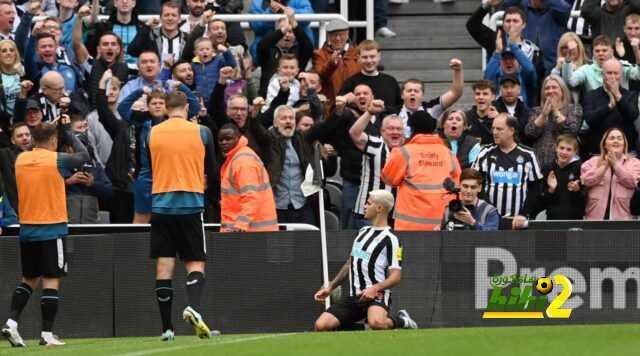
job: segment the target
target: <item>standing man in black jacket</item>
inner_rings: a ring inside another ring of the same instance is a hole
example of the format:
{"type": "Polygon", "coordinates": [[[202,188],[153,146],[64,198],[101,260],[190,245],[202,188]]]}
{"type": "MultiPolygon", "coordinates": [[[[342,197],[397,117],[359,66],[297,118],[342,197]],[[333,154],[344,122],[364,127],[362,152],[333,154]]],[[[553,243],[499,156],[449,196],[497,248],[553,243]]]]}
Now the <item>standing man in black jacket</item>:
{"type": "Polygon", "coordinates": [[[583,159],[587,159],[600,151],[599,144],[604,134],[608,129],[616,127],[622,129],[628,139],[629,151],[637,150],[638,132],[633,124],[639,115],[638,102],[638,93],[624,89],[620,85],[622,78],[622,65],[617,59],[609,59],[602,65],[603,79],[603,86],[587,92],[584,101],[584,119],[590,127],[586,135],[586,145],[589,151],[583,155],[583,159]]]}
{"type": "Polygon", "coordinates": [[[532,141],[525,136],[524,129],[528,123],[530,110],[520,97],[520,93],[521,85],[518,76],[513,74],[505,74],[500,81],[500,96],[492,103],[498,113],[508,113],[515,116],[518,120],[519,124],[518,135],[521,143],[530,146],[532,141]]]}
{"type": "MultiPolygon", "coordinates": [[[[313,207],[310,199],[305,197],[300,187],[305,178],[305,173],[308,165],[313,162],[313,153],[310,147],[305,141],[305,134],[296,131],[295,112],[291,106],[281,105],[275,109],[274,114],[273,127],[267,131],[256,117],[251,119],[250,128],[253,136],[262,140],[269,140],[268,151],[260,157],[265,161],[270,183],[273,190],[278,220],[281,223],[304,223],[312,225],[316,225],[313,207]]],[[[254,103],[254,113],[258,113],[261,108],[265,103],[263,98],[255,98],[254,103]]]]}

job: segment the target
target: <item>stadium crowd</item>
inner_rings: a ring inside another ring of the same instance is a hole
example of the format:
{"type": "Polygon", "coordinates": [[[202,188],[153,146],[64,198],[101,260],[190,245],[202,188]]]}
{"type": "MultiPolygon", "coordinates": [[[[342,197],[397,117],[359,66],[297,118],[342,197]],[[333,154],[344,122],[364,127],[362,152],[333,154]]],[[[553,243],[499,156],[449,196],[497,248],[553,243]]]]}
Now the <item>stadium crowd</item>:
{"type": "MultiPolygon", "coordinates": [[[[463,63],[458,58],[449,59],[452,79],[449,91],[427,98],[423,81],[410,78],[401,83],[381,70],[382,49],[376,41],[364,39],[342,19],[327,24],[327,41],[321,45],[307,22],[298,22],[295,15],[327,11],[326,1],[292,0],[253,0],[248,13],[279,13],[287,15],[276,22],[250,22],[255,39],[249,44],[239,23],[217,20],[215,14],[243,13],[243,1],[176,1],[94,0],[22,1],[0,0],[0,173],[2,177],[2,227],[18,222],[19,201],[15,172],[16,156],[32,147],[32,130],[42,122],[54,123],[58,130],[58,152],[74,153],[70,132],[86,146],[90,159],[82,167],[66,172],[65,181],[69,223],[99,223],[107,210],[110,223],[148,223],[152,216],[152,169],[148,145],[151,128],[168,119],[165,97],[176,90],[185,94],[189,104],[189,119],[210,129],[214,140],[215,172],[208,175],[205,193],[205,222],[222,222],[222,231],[266,231],[277,229],[277,222],[318,224],[318,194],[309,188],[316,165],[313,150],[319,149],[325,176],[339,177],[339,193],[322,196],[341,229],[358,229],[368,224],[363,212],[370,190],[383,189],[393,193],[397,202],[389,218],[396,230],[466,229],[471,230],[520,229],[545,210],[545,219],[635,219],[640,213],[640,162],[635,156],[640,151],[638,93],[640,86],[640,0],[583,1],[580,18],[570,18],[572,4],[563,0],[491,0],[480,5],[467,22],[468,34],[489,53],[484,78],[470,86],[476,103],[468,110],[457,104],[464,90],[463,63]],[[503,24],[496,31],[482,23],[486,14],[504,9],[503,24]],[[445,187],[460,189],[458,203],[445,187]],[[160,14],[143,23],[141,13],[160,14]]],[[[376,37],[395,37],[386,24],[385,8],[376,2],[376,37]]]]}

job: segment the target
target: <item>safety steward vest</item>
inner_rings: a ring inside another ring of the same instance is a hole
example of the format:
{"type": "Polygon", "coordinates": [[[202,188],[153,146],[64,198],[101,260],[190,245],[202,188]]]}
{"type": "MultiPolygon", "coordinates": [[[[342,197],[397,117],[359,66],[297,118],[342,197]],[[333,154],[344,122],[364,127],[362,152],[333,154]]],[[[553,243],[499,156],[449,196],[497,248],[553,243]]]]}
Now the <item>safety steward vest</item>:
{"type": "Polygon", "coordinates": [[[203,194],[205,185],[204,168],[205,146],[202,139],[200,125],[183,119],[173,117],[155,126],[151,129],[149,141],[153,181],[152,194],[172,192],[190,192],[203,194]]]}
{"type": "Polygon", "coordinates": [[[445,146],[442,140],[436,135],[418,134],[402,147],[393,149],[381,173],[382,180],[389,186],[398,187],[396,201],[394,230],[432,230],[440,225],[445,208],[454,197],[445,195],[446,191],[442,184],[446,177],[450,177],[459,184],[460,166],[453,152],[445,146]]]}
{"type": "Polygon", "coordinates": [[[23,153],[18,156],[15,166],[16,181],[18,190],[19,208],[19,224],[55,224],[68,222],[65,189],[65,182],[58,169],[58,153],[34,147],[33,151],[23,153]]]}
{"type": "Polygon", "coordinates": [[[221,232],[228,232],[234,225],[248,231],[278,231],[278,225],[274,198],[268,175],[263,163],[253,150],[248,147],[248,139],[242,135],[237,145],[227,155],[226,160],[222,166],[221,171],[221,232]]]}

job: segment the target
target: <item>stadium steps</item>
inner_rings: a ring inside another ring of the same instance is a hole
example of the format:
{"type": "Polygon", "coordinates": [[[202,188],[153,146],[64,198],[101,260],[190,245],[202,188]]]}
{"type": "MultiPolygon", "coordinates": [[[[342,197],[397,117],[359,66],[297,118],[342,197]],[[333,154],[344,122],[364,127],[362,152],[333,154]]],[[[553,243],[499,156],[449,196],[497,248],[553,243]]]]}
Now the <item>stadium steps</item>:
{"type": "Polygon", "coordinates": [[[427,87],[426,98],[432,98],[443,93],[449,89],[452,76],[447,64],[452,57],[463,60],[465,87],[462,97],[456,106],[465,109],[473,105],[473,96],[470,87],[473,82],[482,79],[482,66],[481,49],[466,31],[465,22],[481,2],[474,0],[457,0],[452,3],[435,3],[430,0],[410,0],[408,4],[396,5],[390,4],[388,8],[388,26],[397,34],[397,38],[376,38],[383,49],[382,60],[386,73],[393,75],[399,82],[412,77],[424,81],[427,87]]]}

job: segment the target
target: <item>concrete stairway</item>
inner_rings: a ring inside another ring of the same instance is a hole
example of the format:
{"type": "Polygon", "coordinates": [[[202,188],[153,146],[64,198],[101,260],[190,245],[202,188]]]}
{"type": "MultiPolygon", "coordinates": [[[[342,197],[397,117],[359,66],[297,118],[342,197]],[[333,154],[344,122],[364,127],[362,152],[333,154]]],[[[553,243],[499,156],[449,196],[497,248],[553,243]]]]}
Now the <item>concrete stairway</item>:
{"type": "Polygon", "coordinates": [[[400,82],[409,78],[418,78],[426,83],[426,98],[432,98],[448,90],[452,77],[452,73],[447,64],[451,58],[457,58],[463,61],[465,88],[463,95],[456,106],[467,108],[473,104],[473,94],[470,87],[473,82],[482,79],[482,66],[481,49],[466,31],[465,24],[467,19],[480,4],[479,0],[457,0],[451,3],[435,3],[425,0],[410,0],[410,3],[399,5],[390,4],[388,8],[388,26],[399,35],[395,38],[375,38],[382,46],[382,63],[385,67],[385,72],[391,74],[400,82]]]}

